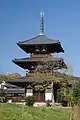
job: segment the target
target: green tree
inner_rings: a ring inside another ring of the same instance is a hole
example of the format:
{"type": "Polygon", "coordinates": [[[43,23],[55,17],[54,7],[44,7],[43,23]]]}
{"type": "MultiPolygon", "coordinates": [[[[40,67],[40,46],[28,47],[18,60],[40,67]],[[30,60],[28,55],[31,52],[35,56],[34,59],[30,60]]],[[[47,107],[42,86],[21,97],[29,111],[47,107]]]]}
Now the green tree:
{"type": "MultiPolygon", "coordinates": [[[[47,61],[43,62],[39,62],[39,63],[36,68],[35,71],[40,73],[44,73],[45,74],[41,74],[45,76],[44,78],[50,79],[52,83],[51,85],[52,93],[52,106],[54,103],[54,84],[59,84],[61,79],[60,77],[56,76],[56,74],[55,74],[57,70],[62,68],[63,67],[62,64],[62,60],[61,62],[53,61],[47,61]]],[[[40,74],[39,73],[39,75],[40,75],[40,74]]]]}
{"type": "Polygon", "coordinates": [[[76,83],[73,89],[73,96],[75,104],[80,104],[80,81],[76,82],[76,83]]]}
{"type": "Polygon", "coordinates": [[[18,73],[12,73],[8,74],[0,74],[0,80],[4,80],[11,79],[20,78],[22,76],[18,73]]]}

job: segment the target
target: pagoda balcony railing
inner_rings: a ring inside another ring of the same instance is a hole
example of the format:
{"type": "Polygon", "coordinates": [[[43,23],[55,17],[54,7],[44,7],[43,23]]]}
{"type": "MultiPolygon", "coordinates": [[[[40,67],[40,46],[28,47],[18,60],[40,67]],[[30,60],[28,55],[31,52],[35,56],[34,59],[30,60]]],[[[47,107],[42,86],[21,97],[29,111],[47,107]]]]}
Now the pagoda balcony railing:
{"type": "Polygon", "coordinates": [[[39,57],[37,58],[42,57],[51,57],[51,54],[47,53],[49,54],[33,54],[33,53],[29,56],[34,58],[39,57]]]}

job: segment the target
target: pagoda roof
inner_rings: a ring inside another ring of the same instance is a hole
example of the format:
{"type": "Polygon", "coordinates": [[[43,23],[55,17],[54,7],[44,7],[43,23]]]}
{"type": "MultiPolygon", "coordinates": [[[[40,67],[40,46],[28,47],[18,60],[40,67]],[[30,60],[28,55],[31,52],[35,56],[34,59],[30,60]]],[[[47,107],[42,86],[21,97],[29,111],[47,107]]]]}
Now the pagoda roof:
{"type": "Polygon", "coordinates": [[[16,44],[21,45],[34,45],[39,44],[37,45],[42,44],[53,44],[60,43],[60,41],[59,40],[55,40],[47,37],[44,35],[39,35],[37,36],[32,38],[18,43],[16,44]]]}
{"type": "MultiPolygon", "coordinates": [[[[36,48],[38,47],[39,48],[43,48],[41,47],[46,48],[48,48],[46,52],[56,53],[63,52],[64,52],[64,51],[59,40],[52,39],[48,37],[44,34],[44,12],[40,12],[40,18],[41,16],[40,25],[40,30],[39,35],[36,36],[31,38],[32,39],[28,39],[23,41],[19,41],[17,44],[21,49],[28,53],[32,53],[36,52],[36,48]]],[[[41,50],[40,51],[41,53],[41,50]]]]}
{"type": "Polygon", "coordinates": [[[46,61],[58,61],[62,60],[62,56],[61,58],[51,57],[32,57],[30,58],[24,58],[16,59],[16,58],[13,60],[11,60],[15,63],[16,62],[33,62],[46,61]]]}
{"type": "Polygon", "coordinates": [[[30,39],[23,41],[18,42],[17,45],[26,52],[28,53],[32,53],[35,52],[36,47],[42,47],[42,46],[46,48],[49,48],[49,45],[51,50],[49,51],[53,53],[54,52],[60,53],[58,52],[64,52],[64,51],[59,40],[55,40],[47,37],[43,34],[41,35],[39,35],[30,39]]]}
{"type": "Polygon", "coordinates": [[[34,83],[34,82],[38,83],[42,83],[47,81],[51,81],[51,79],[47,78],[41,78],[33,77],[29,77],[23,76],[25,77],[18,78],[7,80],[7,82],[11,84],[18,83],[26,83],[24,82],[30,83],[34,83]]]}
{"type": "MultiPolygon", "coordinates": [[[[51,82],[51,79],[49,78],[43,78],[31,77],[23,76],[25,77],[11,79],[7,80],[3,80],[6,81],[7,84],[10,84],[15,85],[16,83],[17,88],[20,89],[22,88],[20,87],[19,86],[18,88],[17,83],[26,83],[24,82],[31,83],[35,83],[33,82],[40,83],[47,82],[51,82]]],[[[69,79],[69,78],[67,74],[58,72],[57,73],[56,71],[55,76],[64,78],[65,75],[67,80],[69,79]]],[[[71,80],[73,80],[74,79],[79,81],[80,79],[80,77],[73,76],[73,78],[71,80]]],[[[54,73],[53,74],[54,76],[54,73]]],[[[30,85],[30,84],[29,83],[29,85],[30,85]]],[[[28,87],[29,87],[29,86],[28,85],[28,87]]],[[[12,87],[11,86],[11,88],[12,88],[12,87]]],[[[16,88],[16,87],[15,86],[15,88],[16,88]]],[[[69,81],[70,81],[70,80],[69,80],[69,81]]]]}
{"type": "Polygon", "coordinates": [[[49,78],[43,78],[31,77],[23,76],[25,77],[18,78],[7,80],[5,80],[6,82],[11,84],[19,86],[19,88],[10,88],[5,92],[10,93],[17,93],[19,90],[19,93],[24,93],[24,88],[25,86],[29,89],[36,85],[37,84],[47,83],[51,83],[51,79],[49,78]]]}
{"type": "MultiPolygon", "coordinates": [[[[62,58],[58,58],[54,57],[56,58],[52,57],[46,58],[47,57],[42,58],[44,57],[40,58],[42,57],[37,58],[35,57],[31,57],[33,58],[28,58],[14,59],[13,61],[15,64],[24,69],[30,69],[28,70],[32,69],[32,66],[35,66],[39,64],[39,62],[42,62],[40,61],[44,62],[47,61],[45,62],[50,61],[59,62],[60,66],[61,64],[63,68],[66,68],[67,67],[63,59],[62,58]]],[[[55,62],[55,64],[56,64],[56,63],[55,62]]]]}

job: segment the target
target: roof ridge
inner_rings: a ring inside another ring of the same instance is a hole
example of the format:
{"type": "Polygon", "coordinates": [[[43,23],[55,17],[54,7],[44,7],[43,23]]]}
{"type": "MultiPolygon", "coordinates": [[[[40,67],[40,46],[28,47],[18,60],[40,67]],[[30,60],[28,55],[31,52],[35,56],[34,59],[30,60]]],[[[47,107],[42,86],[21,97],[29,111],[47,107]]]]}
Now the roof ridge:
{"type": "Polygon", "coordinates": [[[26,40],[20,41],[17,43],[22,43],[27,41],[31,41],[31,40],[36,38],[41,35],[36,35],[38,36],[32,37],[30,40],[30,38],[26,40]]]}
{"type": "Polygon", "coordinates": [[[45,38],[48,39],[53,40],[51,41],[56,41],[61,42],[58,40],[56,40],[48,37],[44,35],[45,38]]]}

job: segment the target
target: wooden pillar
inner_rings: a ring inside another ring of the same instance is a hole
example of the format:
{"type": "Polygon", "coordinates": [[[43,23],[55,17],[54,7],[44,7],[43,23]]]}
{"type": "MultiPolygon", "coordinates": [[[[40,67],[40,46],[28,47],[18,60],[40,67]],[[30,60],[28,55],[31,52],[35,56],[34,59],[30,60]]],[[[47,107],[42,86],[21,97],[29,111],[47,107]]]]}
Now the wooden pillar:
{"type": "Polygon", "coordinates": [[[26,85],[25,87],[25,92],[24,97],[26,97],[27,89],[26,85]]]}

